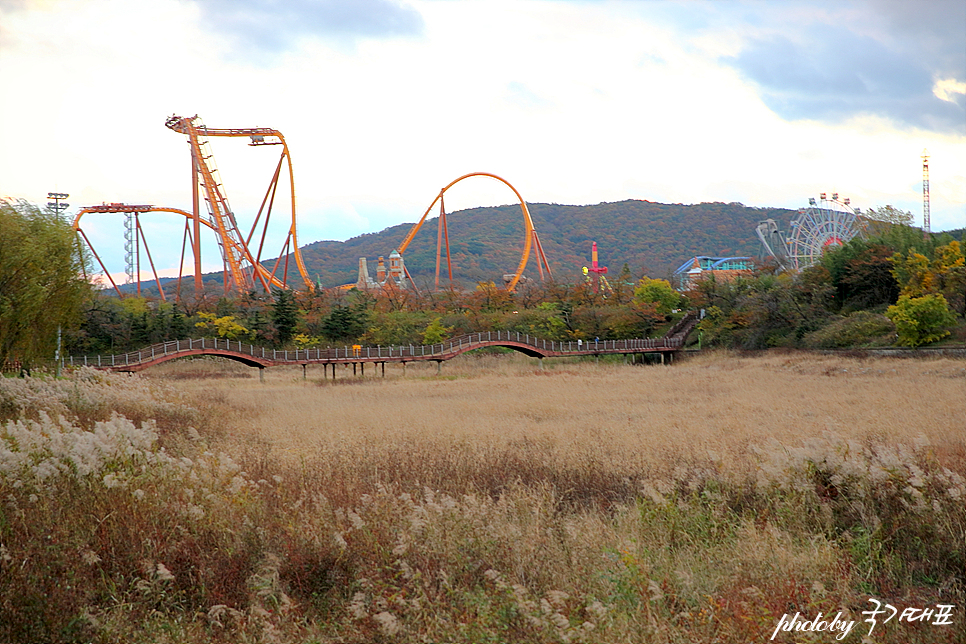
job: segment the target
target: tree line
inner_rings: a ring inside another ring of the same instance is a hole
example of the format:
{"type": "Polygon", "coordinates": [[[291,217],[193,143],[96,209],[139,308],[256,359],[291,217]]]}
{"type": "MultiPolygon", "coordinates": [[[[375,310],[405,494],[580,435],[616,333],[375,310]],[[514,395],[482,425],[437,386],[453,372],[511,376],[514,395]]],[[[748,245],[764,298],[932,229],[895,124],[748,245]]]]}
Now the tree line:
{"type": "Polygon", "coordinates": [[[725,282],[708,279],[700,282],[692,298],[694,305],[705,309],[706,316],[698,328],[703,342],[735,348],[756,349],[773,347],[832,348],[893,345],[919,346],[940,340],[956,332],[956,340],[966,340],[966,263],[961,242],[946,233],[931,236],[910,225],[913,216],[888,206],[871,211],[865,234],[824,253],[818,264],[796,274],[779,272],[776,265],[763,264],[753,275],[725,282]]]}
{"type": "Polygon", "coordinates": [[[308,291],[275,290],[271,293],[251,292],[187,306],[132,297],[120,299],[102,294],[93,294],[68,340],[74,354],[120,353],[154,343],[190,337],[216,337],[276,348],[304,348],[362,344],[380,346],[436,343],[458,335],[495,330],[518,331],[557,341],[597,338],[601,340],[647,337],[660,332],[678,318],[688,301],[665,280],[633,277],[626,266],[607,292],[596,292],[590,284],[525,283],[512,293],[491,282],[480,282],[471,290],[456,289],[420,292],[390,287],[373,291],[334,289],[315,289],[308,291]]]}
{"type": "Polygon", "coordinates": [[[869,223],[866,235],[825,253],[820,263],[797,274],[779,272],[777,265],[764,262],[748,274],[733,280],[703,279],[693,290],[680,294],[669,281],[633,274],[627,264],[611,279],[611,290],[596,290],[590,282],[563,283],[524,281],[513,294],[492,282],[480,281],[473,288],[436,291],[387,288],[374,291],[318,288],[306,291],[250,292],[231,297],[215,297],[216,289],[177,303],[136,297],[117,298],[85,281],[85,260],[68,225],[53,214],[24,202],[0,201],[0,364],[21,366],[51,363],[61,329],[64,353],[74,355],[120,353],[168,340],[216,336],[276,348],[300,348],[364,344],[376,346],[436,343],[457,335],[494,330],[520,331],[551,340],[609,340],[660,336],[686,309],[705,310],[698,332],[702,344],[739,348],[797,347],[820,348],[899,344],[917,346],[947,337],[953,331],[966,341],[966,269],[961,243],[947,234],[927,235],[909,225],[911,215],[886,207],[869,223]]]}

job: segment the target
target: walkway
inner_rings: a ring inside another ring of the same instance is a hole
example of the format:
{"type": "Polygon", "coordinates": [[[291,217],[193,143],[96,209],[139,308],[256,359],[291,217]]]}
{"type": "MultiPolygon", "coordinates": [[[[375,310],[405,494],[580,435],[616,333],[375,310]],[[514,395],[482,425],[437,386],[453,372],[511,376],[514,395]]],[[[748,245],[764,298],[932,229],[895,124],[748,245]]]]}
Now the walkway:
{"type": "Polygon", "coordinates": [[[660,354],[663,363],[665,354],[674,354],[682,349],[686,338],[697,321],[689,314],[670,330],[665,338],[599,341],[550,341],[527,334],[509,331],[486,332],[461,336],[439,344],[425,345],[364,346],[358,345],[321,349],[275,350],[231,340],[205,338],[162,342],[137,351],[116,355],[71,357],[65,362],[70,367],[85,366],[120,372],[135,372],[171,360],[190,356],[211,355],[232,359],[260,369],[284,365],[334,365],[338,365],[374,363],[384,365],[388,362],[404,363],[422,361],[435,361],[438,365],[463,353],[486,347],[506,347],[539,359],[564,357],[609,355],[660,354]]]}

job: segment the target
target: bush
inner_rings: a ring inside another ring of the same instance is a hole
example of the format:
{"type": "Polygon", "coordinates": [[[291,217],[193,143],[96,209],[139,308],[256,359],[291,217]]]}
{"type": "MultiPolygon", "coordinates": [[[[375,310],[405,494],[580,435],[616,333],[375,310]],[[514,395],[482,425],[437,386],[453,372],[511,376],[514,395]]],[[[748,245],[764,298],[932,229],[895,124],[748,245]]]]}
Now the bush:
{"type": "Polygon", "coordinates": [[[956,318],[950,310],[943,295],[927,295],[922,297],[901,296],[896,304],[889,307],[885,315],[895,324],[898,334],[898,344],[913,347],[937,341],[950,334],[948,328],[956,324],[956,318]]]}
{"type": "Polygon", "coordinates": [[[895,326],[886,316],[866,311],[859,311],[845,318],[838,319],[821,329],[809,333],[802,338],[802,343],[806,348],[819,349],[829,349],[875,345],[891,344],[895,333],[895,326]]]}

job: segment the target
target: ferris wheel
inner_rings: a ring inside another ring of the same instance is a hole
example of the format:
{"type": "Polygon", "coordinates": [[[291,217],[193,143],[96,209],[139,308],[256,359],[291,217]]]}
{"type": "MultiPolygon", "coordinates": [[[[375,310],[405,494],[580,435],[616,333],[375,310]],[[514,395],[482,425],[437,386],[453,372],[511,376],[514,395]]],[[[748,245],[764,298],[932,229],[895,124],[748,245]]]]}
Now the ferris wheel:
{"type": "Polygon", "coordinates": [[[838,193],[832,193],[830,200],[827,193],[821,193],[819,199],[809,198],[809,207],[800,209],[797,217],[791,221],[787,238],[778,231],[776,223],[771,219],[759,224],[757,233],[767,253],[773,256],[785,269],[799,271],[816,264],[825,250],[843,245],[861,233],[860,209],[851,207],[849,198],[839,199],[838,193]]]}

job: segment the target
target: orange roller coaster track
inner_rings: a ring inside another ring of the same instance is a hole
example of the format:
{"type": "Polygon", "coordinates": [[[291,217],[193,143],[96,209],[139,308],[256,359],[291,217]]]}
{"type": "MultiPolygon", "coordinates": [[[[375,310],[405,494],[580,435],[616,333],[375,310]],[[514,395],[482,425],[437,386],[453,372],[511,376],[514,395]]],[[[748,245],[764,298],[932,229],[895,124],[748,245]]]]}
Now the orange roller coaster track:
{"type": "MultiPolygon", "coordinates": [[[[81,226],[81,220],[85,215],[96,214],[126,214],[131,216],[133,237],[133,253],[135,257],[129,266],[132,275],[136,275],[137,285],[137,294],[140,295],[140,277],[141,269],[140,252],[143,247],[162,300],[167,299],[142,229],[139,215],[143,213],[160,212],[177,214],[185,217],[185,229],[177,287],[177,297],[180,298],[181,282],[181,275],[183,271],[185,250],[189,242],[193,248],[198,235],[191,236],[190,224],[194,218],[193,214],[180,209],[148,205],[137,205],[118,203],[112,203],[82,208],[76,215],[72,223],[73,230],[77,233],[79,243],[81,239],[87,246],[113,288],[120,298],[124,296],[81,226]]],[[[199,224],[217,232],[212,223],[200,219],[199,224]]]]}
{"type": "MultiPolygon", "coordinates": [[[[527,206],[517,189],[504,179],[494,174],[482,172],[476,172],[461,176],[442,188],[437,196],[427,209],[419,221],[415,224],[397,250],[402,255],[436,204],[440,203],[440,212],[437,235],[436,277],[435,284],[438,289],[441,260],[441,250],[444,243],[446,247],[446,259],[449,278],[452,282],[452,264],[450,256],[448,233],[444,203],[444,195],[447,190],[467,178],[480,176],[492,178],[501,182],[511,189],[519,201],[524,219],[525,231],[524,249],[518,267],[506,287],[508,291],[513,291],[520,280],[527,265],[531,250],[535,250],[537,257],[537,266],[541,279],[552,278],[552,274],[527,206]]],[[[406,274],[412,282],[407,269],[406,274]]]]}
{"type": "Polygon", "coordinates": [[[282,133],[270,128],[213,129],[205,126],[198,116],[184,117],[174,115],[165,120],[166,127],[187,136],[191,148],[193,213],[194,234],[192,247],[195,267],[195,288],[201,292],[200,226],[202,222],[198,200],[199,191],[203,190],[208,212],[208,224],[216,232],[226,271],[226,290],[251,290],[258,282],[267,292],[273,287],[287,287],[288,257],[292,255],[307,288],[313,287],[299,251],[296,228],[296,206],[294,177],[289,149],[282,133]],[[208,140],[210,136],[233,137],[249,137],[251,146],[282,145],[282,152],[273,176],[251,228],[246,236],[242,234],[221,183],[208,140]],[[287,166],[289,182],[291,221],[273,270],[269,271],[261,262],[269,223],[283,165],[287,166]],[[251,251],[253,239],[261,224],[261,232],[255,254],[251,251]],[[284,256],[284,265],[281,277],[276,277],[279,262],[284,256]]]}

